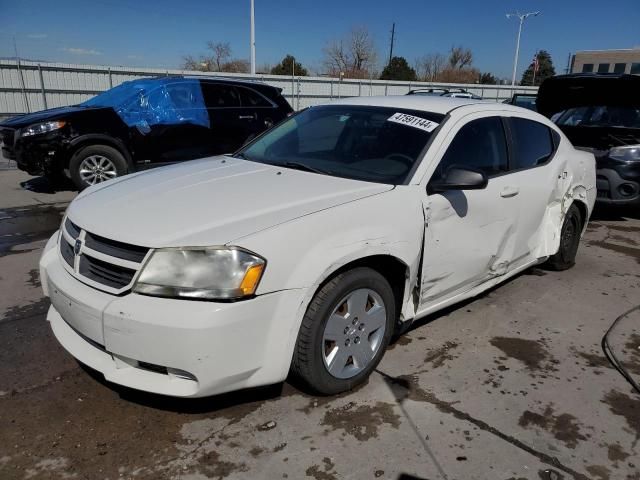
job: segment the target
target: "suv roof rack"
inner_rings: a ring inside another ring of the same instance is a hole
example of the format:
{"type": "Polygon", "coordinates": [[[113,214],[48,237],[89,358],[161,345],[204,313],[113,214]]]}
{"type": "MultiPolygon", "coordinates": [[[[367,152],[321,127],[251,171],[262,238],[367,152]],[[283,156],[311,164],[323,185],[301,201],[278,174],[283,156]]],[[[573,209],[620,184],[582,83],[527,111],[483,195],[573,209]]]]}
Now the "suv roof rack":
{"type": "Polygon", "coordinates": [[[459,87],[448,89],[450,88],[440,88],[436,87],[434,88],[428,87],[424,87],[410,90],[407,94],[414,94],[424,92],[429,93],[433,93],[442,92],[441,95],[444,95],[448,93],[470,93],[463,88],[457,88],[459,87]]]}

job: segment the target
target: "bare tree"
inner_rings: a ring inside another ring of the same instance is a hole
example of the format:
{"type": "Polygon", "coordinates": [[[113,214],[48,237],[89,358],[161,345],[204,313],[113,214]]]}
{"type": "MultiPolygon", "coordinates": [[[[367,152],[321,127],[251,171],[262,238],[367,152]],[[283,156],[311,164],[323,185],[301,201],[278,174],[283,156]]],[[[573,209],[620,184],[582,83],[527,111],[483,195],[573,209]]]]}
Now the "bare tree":
{"type": "Polygon", "coordinates": [[[222,71],[223,64],[228,61],[231,55],[231,48],[229,42],[216,42],[210,41],[207,43],[207,47],[212,53],[211,62],[215,67],[215,71],[222,71]]]}
{"type": "Polygon", "coordinates": [[[471,50],[459,46],[457,47],[453,47],[451,48],[448,60],[449,66],[452,69],[462,69],[466,67],[471,65],[473,58],[471,50]]]}
{"type": "Polygon", "coordinates": [[[446,60],[444,56],[439,53],[425,55],[417,59],[415,63],[416,65],[416,71],[418,74],[418,78],[423,81],[435,81],[443,70],[446,60]]]}
{"type": "Polygon", "coordinates": [[[344,38],[331,40],[323,50],[324,54],[324,65],[330,75],[337,76],[341,74],[348,78],[367,78],[375,67],[377,57],[374,42],[372,36],[366,27],[362,26],[360,27],[354,27],[344,38]]]}
{"type": "Polygon", "coordinates": [[[242,59],[233,59],[223,64],[220,71],[224,72],[235,73],[248,73],[250,70],[250,64],[248,60],[242,59]]]}

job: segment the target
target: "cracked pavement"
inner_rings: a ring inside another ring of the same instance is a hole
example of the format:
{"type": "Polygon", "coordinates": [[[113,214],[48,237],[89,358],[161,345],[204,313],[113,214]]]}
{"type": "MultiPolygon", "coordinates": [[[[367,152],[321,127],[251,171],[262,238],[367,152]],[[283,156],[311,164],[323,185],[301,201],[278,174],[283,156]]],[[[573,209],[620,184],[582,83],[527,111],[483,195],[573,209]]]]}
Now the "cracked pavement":
{"type": "MultiPolygon", "coordinates": [[[[420,321],[392,345],[369,382],[354,392],[334,397],[312,397],[289,383],[198,400],[181,400],[146,394],[106,383],[99,374],[81,366],[57,344],[44,317],[49,303],[41,294],[37,266],[40,251],[74,192],[51,192],[38,179],[27,184],[38,191],[29,191],[19,185],[30,178],[15,170],[0,171],[0,479],[240,479],[309,478],[317,480],[375,478],[468,479],[640,479],[640,397],[602,355],[600,340],[615,318],[640,303],[640,219],[600,213],[589,225],[575,268],[561,273],[535,268],[477,298],[420,321]]],[[[640,313],[636,311],[623,319],[611,336],[612,346],[629,372],[640,380],[640,313]]]]}

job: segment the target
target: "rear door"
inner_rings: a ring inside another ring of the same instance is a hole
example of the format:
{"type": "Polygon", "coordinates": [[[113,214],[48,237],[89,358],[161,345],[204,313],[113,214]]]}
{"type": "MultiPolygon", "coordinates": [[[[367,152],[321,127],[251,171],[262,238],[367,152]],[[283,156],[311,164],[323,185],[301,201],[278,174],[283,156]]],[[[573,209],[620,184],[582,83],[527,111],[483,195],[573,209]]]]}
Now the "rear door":
{"type": "Polygon", "coordinates": [[[243,113],[238,90],[234,85],[218,82],[201,80],[203,96],[209,114],[210,128],[208,139],[209,155],[231,153],[238,149],[249,135],[251,121],[255,121],[254,117],[249,118],[249,113],[243,113]]]}
{"type": "Polygon", "coordinates": [[[240,95],[241,107],[241,111],[240,118],[245,121],[248,135],[245,141],[250,139],[256,136],[280,121],[277,106],[271,101],[257,91],[249,87],[238,86],[237,89],[240,95]]]}
{"type": "Polygon", "coordinates": [[[544,237],[545,215],[552,214],[549,208],[560,207],[565,190],[563,186],[567,180],[567,172],[562,158],[555,158],[556,146],[559,140],[556,133],[545,125],[534,120],[515,116],[505,117],[511,141],[509,185],[513,192],[513,199],[518,206],[514,263],[513,268],[535,260],[544,237]]]}

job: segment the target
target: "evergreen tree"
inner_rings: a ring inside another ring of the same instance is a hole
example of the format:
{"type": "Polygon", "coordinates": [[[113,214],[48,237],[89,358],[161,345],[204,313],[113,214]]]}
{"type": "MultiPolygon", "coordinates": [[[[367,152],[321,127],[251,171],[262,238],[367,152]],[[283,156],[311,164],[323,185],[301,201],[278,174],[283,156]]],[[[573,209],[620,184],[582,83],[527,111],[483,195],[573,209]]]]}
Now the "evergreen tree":
{"type": "Polygon", "coordinates": [[[308,72],[306,68],[304,68],[302,64],[296,61],[295,57],[291,55],[287,54],[280,63],[273,67],[270,73],[274,75],[287,75],[289,76],[293,74],[297,76],[307,76],[308,72]],[[293,68],[295,62],[295,72],[293,68]]]}
{"type": "Polygon", "coordinates": [[[417,76],[415,70],[411,68],[407,61],[404,57],[393,57],[388,65],[384,69],[380,77],[383,80],[390,80],[413,81],[417,80],[417,76]]]}
{"type": "MultiPolygon", "coordinates": [[[[555,71],[550,54],[546,50],[542,50],[536,53],[538,64],[538,69],[535,75],[535,85],[538,86],[547,78],[555,75],[555,71]]],[[[530,86],[534,85],[534,73],[535,59],[528,67],[523,74],[520,84],[523,86],[530,86]]]]}

